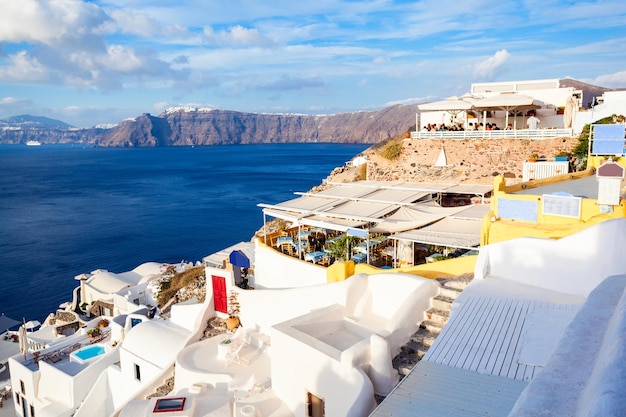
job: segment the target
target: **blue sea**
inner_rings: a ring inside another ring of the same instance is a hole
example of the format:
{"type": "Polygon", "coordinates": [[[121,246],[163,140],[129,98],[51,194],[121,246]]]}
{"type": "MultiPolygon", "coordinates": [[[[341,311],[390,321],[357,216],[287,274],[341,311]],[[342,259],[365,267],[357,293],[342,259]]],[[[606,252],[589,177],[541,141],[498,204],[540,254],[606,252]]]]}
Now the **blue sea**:
{"type": "Polygon", "coordinates": [[[248,241],[263,224],[263,215],[259,203],[273,204],[296,197],[293,192],[305,192],[322,182],[332,170],[365,149],[368,145],[310,144],[270,144],[197,147],[168,147],[129,149],[54,145],[31,147],[20,145],[0,145],[0,259],[1,271],[0,311],[17,320],[42,320],[63,302],[71,300],[71,291],[77,286],[76,275],[101,268],[114,272],[125,272],[147,261],[165,262],[196,261],[240,241],[248,241]]]}

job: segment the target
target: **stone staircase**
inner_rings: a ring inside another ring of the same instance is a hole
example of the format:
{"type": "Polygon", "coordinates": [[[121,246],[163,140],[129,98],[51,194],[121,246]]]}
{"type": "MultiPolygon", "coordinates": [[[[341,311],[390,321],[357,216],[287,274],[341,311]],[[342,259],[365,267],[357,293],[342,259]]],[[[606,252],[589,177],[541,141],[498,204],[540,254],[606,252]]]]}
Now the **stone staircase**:
{"type": "Polygon", "coordinates": [[[402,347],[401,352],[393,360],[393,365],[402,377],[408,374],[415,364],[420,361],[448,321],[451,308],[454,301],[471,281],[473,275],[468,274],[455,277],[437,279],[441,286],[439,290],[439,294],[432,300],[432,308],[426,312],[427,319],[421,324],[419,329],[411,337],[410,341],[402,347]]]}

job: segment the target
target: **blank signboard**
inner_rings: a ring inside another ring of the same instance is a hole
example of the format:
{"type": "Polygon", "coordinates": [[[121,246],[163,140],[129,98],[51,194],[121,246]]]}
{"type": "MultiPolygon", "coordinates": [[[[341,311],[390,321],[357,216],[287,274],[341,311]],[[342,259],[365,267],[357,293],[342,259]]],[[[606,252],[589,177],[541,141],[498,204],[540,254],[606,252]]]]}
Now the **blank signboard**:
{"type": "Polygon", "coordinates": [[[537,222],[538,216],[538,205],[537,201],[519,200],[500,198],[497,200],[498,208],[498,217],[530,222],[537,222]]]}
{"type": "Polygon", "coordinates": [[[623,155],[625,151],[625,125],[621,124],[595,124],[593,127],[593,131],[592,154],[599,155],[623,155]]]}

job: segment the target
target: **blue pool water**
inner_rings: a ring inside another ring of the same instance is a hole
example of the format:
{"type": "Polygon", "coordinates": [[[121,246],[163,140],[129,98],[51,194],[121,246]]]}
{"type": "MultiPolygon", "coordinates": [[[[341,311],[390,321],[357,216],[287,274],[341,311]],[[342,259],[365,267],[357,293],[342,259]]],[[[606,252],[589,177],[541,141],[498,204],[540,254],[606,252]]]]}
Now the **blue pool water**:
{"type": "Polygon", "coordinates": [[[105,348],[101,345],[92,345],[81,349],[73,353],[73,354],[82,361],[86,361],[93,358],[105,353],[105,348]]]}

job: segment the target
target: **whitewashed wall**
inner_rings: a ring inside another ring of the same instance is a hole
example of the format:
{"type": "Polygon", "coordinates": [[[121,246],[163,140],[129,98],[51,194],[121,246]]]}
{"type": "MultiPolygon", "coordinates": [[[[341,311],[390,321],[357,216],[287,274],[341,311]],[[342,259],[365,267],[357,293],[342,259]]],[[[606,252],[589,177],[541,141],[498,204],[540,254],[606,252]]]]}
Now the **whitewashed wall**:
{"type": "Polygon", "coordinates": [[[295,344],[289,336],[279,333],[272,336],[272,355],[282,359],[278,361],[272,361],[272,386],[277,396],[283,400],[296,416],[306,416],[305,408],[307,391],[323,399],[325,403],[325,414],[329,416],[363,417],[369,415],[375,406],[373,388],[367,376],[358,368],[347,367],[309,346],[299,343],[295,344]],[[337,382],[338,375],[341,379],[341,383],[337,382]]]}
{"type": "Polygon", "coordinates": [[[624,262],[624,249],[626,245],[626,219],[615,219],[600,223],[575,234],[557,240],[534,238],[519,238],[481,247],[475,268],[475,279],[483,279],[491,277],[503,278],[551,290],[586,297],[604,279],[609,276],[626,274],[626,262],[624,262]]]}
{"type": "Polygon", "coordinates": [[[283,254],[265,245],[257,240],[255,244],[255,263],[254,274],[255,288],[259,289],[266,288],[288,288],[314,285],[326,283],[326,268],[307,262],[303,262],[297,259],[283,254]]]}

